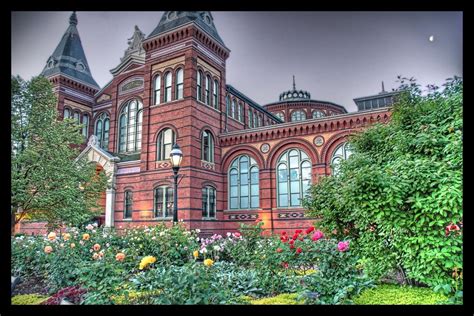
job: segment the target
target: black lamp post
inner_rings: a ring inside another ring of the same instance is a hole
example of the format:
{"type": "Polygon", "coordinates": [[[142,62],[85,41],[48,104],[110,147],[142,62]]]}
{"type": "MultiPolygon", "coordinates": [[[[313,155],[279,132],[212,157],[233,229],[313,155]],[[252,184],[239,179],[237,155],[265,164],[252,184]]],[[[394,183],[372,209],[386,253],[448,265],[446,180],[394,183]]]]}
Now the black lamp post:
{"type": "Polygon", "coordinates": [[[175,143],[170,153],[170,158],[173,171],[174,175],[174,190],[173,195],[174,199],[173,204],[173,223],[177,223],[178,221],[177,195],[177,187],[178,173],[182,159],[183,155],[178,144],[176,143],[175,143]]]}

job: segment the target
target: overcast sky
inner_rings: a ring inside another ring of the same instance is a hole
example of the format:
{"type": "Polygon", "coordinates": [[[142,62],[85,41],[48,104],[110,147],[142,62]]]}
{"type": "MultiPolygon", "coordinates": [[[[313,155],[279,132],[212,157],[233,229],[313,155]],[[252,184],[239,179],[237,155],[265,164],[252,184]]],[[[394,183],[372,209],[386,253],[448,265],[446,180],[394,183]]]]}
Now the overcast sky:
{"type": "MultiPolygon", "coordinates": [[[[277,101],[280,93],[292,88],[292,75],[296,76],[296,88],[309,91],[313,99],[333,102],[345,106],[349,112],[357,110],[352,98],[376,94],[381,91],[381,81],[385,81],[385,90],[398,87],[396,80],[397,75],[416,77],[421,85],[434,84],[441,85],[446,79],[455,75],[462,76],[462,12],[239,12],[213,11],[214,22],[219,34],[231,52],[227,62],[226,81],[261,105],[277,101]],[[435,41],[428,41],[432,34],[435,41]]],[[[163,12],[93,12],[77,11],[79,33],[93,77],[101,87],[111,80],[110,70],[118,65],[136,24],[148,36],[158,24],[163,12]]],[[[68,26],[70,12],[12,12],[12,74],[28,79],[41,72],[48,58],[53,52],[68,26]]]]}

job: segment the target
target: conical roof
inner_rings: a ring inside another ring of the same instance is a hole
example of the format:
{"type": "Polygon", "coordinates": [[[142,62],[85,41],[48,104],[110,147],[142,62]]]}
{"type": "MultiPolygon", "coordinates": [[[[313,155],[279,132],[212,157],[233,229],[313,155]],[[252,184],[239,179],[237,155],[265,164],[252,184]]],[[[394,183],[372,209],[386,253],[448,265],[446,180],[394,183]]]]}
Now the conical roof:
{"type": "Polygon", "coordinates": [[[165,11],[157,27],[153,31],[147,38],[151,38],[160,34],[179,27],[188,23],[194,22],[197,25],[202,29],[208,34],[221,44],[226,46],[220,37],[214,24],[212,14],[208,11],[165,11]]]}
{"type": "Polygon", "coordinates": [[[75,12],[73,12],[69,20],[69,26],[58,45],[51,56],[49,57],[41,74],[48,77],[58,74],[63,74],[78,80],[79,81],[90,85],[99,89],[99,86],[93,78],[83,49],[78,31],[76,26],[78,22],[77,17],[75,12]]]}

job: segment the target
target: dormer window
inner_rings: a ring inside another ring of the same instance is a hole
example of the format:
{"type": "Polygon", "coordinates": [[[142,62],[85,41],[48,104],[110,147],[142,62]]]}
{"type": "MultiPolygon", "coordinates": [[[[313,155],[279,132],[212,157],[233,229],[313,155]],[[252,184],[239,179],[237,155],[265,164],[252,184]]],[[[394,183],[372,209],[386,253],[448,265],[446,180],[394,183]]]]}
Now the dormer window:
{"type": "Polygon", "coordinates": [[[80,71],[84,71],[85,69],[85,65],[83,63],[79,62],[77,63],[76,64],[76,69],[80,71]]]}
{"type": "Polygon", "coordinates": [[[49,68],[53,68],[55,64],[55,62],[53,58],[52,58],[48,61],[47,66],[49,68]]]}

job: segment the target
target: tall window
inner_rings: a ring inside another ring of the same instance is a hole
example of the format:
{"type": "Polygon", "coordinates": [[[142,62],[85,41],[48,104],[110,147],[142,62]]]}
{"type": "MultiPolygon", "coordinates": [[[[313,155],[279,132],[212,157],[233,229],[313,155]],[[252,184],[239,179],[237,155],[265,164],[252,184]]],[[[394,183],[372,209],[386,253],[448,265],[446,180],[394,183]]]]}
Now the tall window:
{"type": "Polygon", "coordinates": [[[132,99],[123,106],[119,116],[119,152],[133,152],[141,150],[141,138],[143,106],[141,102],[136,99],[132,99]]]}
{"type": "Polygon", "coordinates": [[[239,103],[238,110],[238,117],[237,115],[238,121],[242,122],[243,120],[243,104],[241,103],[239,103]]]}
{"type": "Polygon", "coordinates": [[[283,122],[285,121],[284,114],[280,112],[276,112],[278,113],[275,113],[275,116],[282,120],[283,122]]]}
{"type": "Polygon", "coordinates": [[[161,98],[161,76],[159,75],[157,75],[154,80],[154,92],[153,97],[154,102],[153,102],[156,106],[156,104],[160,104],[161,98]]]}
{"type": "Polygon", "coordinates": [[[198,71],[197,76],[197,99],[202,102],[202,72],[200,71],[198,71]]]}
{"type": "Polygon", "coordinates": [[[181,67],[176,73],[176,97],[174,98],[178,99],[176,100],[183,99],[183,70],[181,67]]]}
{"type": "Polygon", "coordinates": [[[212,162],[214,162],[214,149],[213,138],[210,132],[208,131],[203,131],[202,136],[202,155],[201,159],[205,161],[212,162]]]}
{"type": "Polygon", "coordinates": [[[219,84],[217,80],[214,80],[213,91],[213,104],[214,108],[218,109],[219,108],[218,95],[218,90],[219,84]]]}
{"type": "Polygon", "coordinates": [[[339,145],[335,150],[332,156],[331,161],[332,174],[336,176],[339,172],[340,163],[344,160],[348,159],[352,154],[352,151],[348,142],[339,145]]]}
{"type": "Polygon", "coordinates": [[[314,112],[313,110],[312,117],[313,118],[318,118],[325,117],[325,113],[321,111],[317,110],[315,110],[314,112]]]}
{"type": "Polygon", "coordinates": [[[297,110],[299,111],[293,111],[291,115],[291,121],[301,121],[306,119],[306,115],[304,111],[297,110]]]}
{"type": "Polygon", "coordinates": [[[68,108],[64,108],[64,112],[63,117],[64,119],[69,118],[70,118],[71,114],[70,116],[70,110],[68,108]]]}
{"type": "Polygon", "coordinates": [[[155,217],[160,218],[171,217],[173,214],[173,188],[166,186],[161,186],[154,189],[154,213],[155,217]]]}
{"type": "Polygon", "coordinates": [[[99,142],[99,146],[104,149],[108,150],[109,132],[110,126],[110,122],[108,114],[104,113],[101,113],[96,120],[95,129],[95,133],[94,131],[95,136],[97,136],[99,142]]]}
{"type": "Polygon", "coordinates": [[[248,124],[249,128],[253,128],[254,126],[253,115],[251,110],[249,108],[248,113],[248,124]]]}
{"type": "Polygon", "coordinates": [[[262,125],[262,118],[259,114],[258,116],[258,126],[261,127],[262,125]]]}
{"type": "Polygon", "coordinates": [[[80,124],[80,116],[79,112],[76,111],[73,113],[73,117],[75,121],[79,124],[80,124]]]}
{"type": "Polygon", "coordinates": [[[132,216],[132,192],[130,191],[125,191],[124,202],[124,219],[133,217],[132,216]]]}
{"type": "Polygon", "coordinates": [[[82,133],[86,138],[88,137],[89,125],[89,116],[88,114],[84,114],[83,116],[82,123],[83,124],[82,133]]]}
{"type": "Polygon", "coordinates": [[[229,113],[231,113],[230,100],[229,96],[226,96],[226,110],[227,116],[228,116],[232,115],[229,113]]]}
{"type": "Polygon", "coordinates": [[[236,158],[235,158],[231,165],[228,173],[229,191],[229,209],[240,209],[259,208],[259,171],[258,166],[255,160],[246,155],[242,155],[236,158]]]}
{"type": "Polygon", "coordinates": [[[277,163],[277,181],[278,207],[290,207],[301,206],[301,200],[304,196],[311,182],[311,163],[309,158],[304,151],[297,149],[291,149],[284,152],[279,159],[277,163]]]}
{"type": "Polygon", "coordinates": [[[231,116],[232,118],[236,118],[237,116],[237,106],[235,98],[233,101],[232,99],[232,107],[231,116]]]}
{"type": "Polygon", "coordinates": [[[206,76],[205,85],[205,103],[208,105],[210,105],[210,88],[211,80],[209,76],[206,76]]]}
{"type": "Polygon", "coordinates": [[[213,187],[209,186],[207,186],[202,189],[202,214],[203,218],[208,218],[206,219],[215,218],[216,212],[216,191],[213,187]]]}
{"type": "Polygon", "coordinates": [[[253,113],[253,117],[254,121],[253,123],[253,127],[258,127],[258,117],[257,113],[253,113]]]}
{"type": "Polygon", "coordinates": [[[171,101],[171,97],[172,83],[171,72],[167,72],[164,77],[165,85],[165,89],[164,102],[169,102],[171,101]]]}
{"type": "Polygon", "coordinates": [[[168,128],[161,131],[158,136],[157,143],[157,160],[164,160],[169,159],[170,152],[174,143],[175,143],[175,134],[173,130],[169,128],[168,128]]]}

